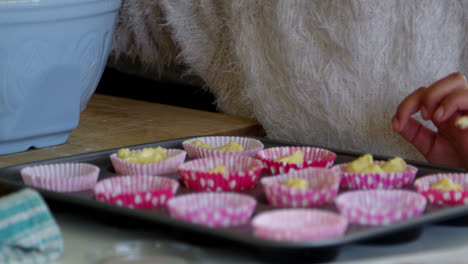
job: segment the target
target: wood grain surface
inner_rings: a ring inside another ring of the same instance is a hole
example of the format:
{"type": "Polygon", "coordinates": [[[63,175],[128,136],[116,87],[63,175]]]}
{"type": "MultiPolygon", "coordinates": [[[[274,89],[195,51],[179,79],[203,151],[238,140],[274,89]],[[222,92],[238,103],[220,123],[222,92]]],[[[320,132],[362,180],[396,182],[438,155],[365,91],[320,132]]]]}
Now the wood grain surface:
{"type": "Polygon", "coordinates": [[[82,112],[78,128],[74,130],[65,144],[38,149],[32,149],[22,152],[5,155],[0,155],[0,167],[27,162],[96,151],[107,149],[191,136],[208,135],[230,135],[263,136],[263,130],[256,120],[210,112],[140,101],[124,98],[95,94],[91,99],[86,109],[82,112]]]}

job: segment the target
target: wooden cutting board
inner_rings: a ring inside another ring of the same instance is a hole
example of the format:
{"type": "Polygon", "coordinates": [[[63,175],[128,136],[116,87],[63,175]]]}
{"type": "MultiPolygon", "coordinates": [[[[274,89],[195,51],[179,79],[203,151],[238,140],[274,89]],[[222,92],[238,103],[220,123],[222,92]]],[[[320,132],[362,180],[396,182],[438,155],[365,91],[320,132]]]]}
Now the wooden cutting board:
{"type": "Polygon", "coordinates": [[[217,113],[178,107],[105,95],[94,94],[87,107],[82,113],[78,128],[74,130],[65,144],[38,149],[32,149],[22,152],[5,155],[0,155],[0,167],[27,162],[47,159],[101,150],[189,136],[210,135],[225,135],[264,136],[263,129],[256,120],[217,113]]]}

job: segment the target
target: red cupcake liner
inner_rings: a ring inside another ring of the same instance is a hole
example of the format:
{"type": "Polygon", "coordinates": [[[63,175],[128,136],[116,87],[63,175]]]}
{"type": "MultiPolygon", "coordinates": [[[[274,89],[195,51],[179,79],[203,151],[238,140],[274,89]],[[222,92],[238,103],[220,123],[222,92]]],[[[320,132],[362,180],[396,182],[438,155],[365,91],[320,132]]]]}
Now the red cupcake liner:
{"type": "Polygon", "coordinates": [[[415,189],[421,194],[426,197],[429,202],[435,204],[440,204],[457,205],[468,204],[468,174],[464,173],[439,173],[437,174],[433,174],[422,177],[415,180],[414,185],[415,189]],[[461,185],[464,190],[442,190],[431,188],[431,185],[445,178],[449,178],[453,182],[461,185]]]}
{"type": "Polygon", "coordinates": [[[28,185],[45,189],[58,192],[73,192],[87,190],[93,188],[98,178],[100,169],[95,165],[83,163],[56,163],[58,164],[53,164],[33,166],[23,168],[20,172],[24,183],[28,185]]]}
{"type": "Polygon", "coordinates": [[[316,209],[281,209],[262,213],[254,217],[252,223],[254,234],[258,237],[263,239],[279,241],[308,241],[334,238],[342,236],[346,231],[348,224],[347,220],[343,217],[335,213],[316,209]]]}
{"type": "Polygon", "coordinates": [[[175,194],[178,188],[179,184],[178,182],[169,178],[156,176],[116,176],[100,181],[96,184],[93,191],[97,200],[125,207],[147,209],[165,205],[175,194]]]}
{"type": "Polygon", "coordinates": [[[416,167],[407,164],[405,172],[391,173],[354,173],[346,172],[347,163],[334,166],[333,169],[337,170],[341,177],[341,181],[340,186],[344,189],[354,190],[359,189],[398,189],[405,188],[411,186],[416,175],[418,170],[416,167]]]}
{"type": "Polygon", "coordinates": [[[287,174],[262,178],[261,182],[267,199],[270,205],[281,207],[291,207],[295,208],[302,207],[302,208],[323,205],[332,202],[336,196],[339,188],[340,178],[335,170],[322,168],[308,168],[298,171],[292,171],[287,174]],[[306,190],[284,186],[283,182],[291,178],[299,178],[307,180],[309,186],[306,190]]]}
{"type": "Polygon", "coordinates": [[[256,153],[263,149],[264,147],[263,143],[259,140],[245,137],[221,136],[209,136],[203,137],[194,138],[186,140],[182,143],[184,150],[187,151],[189,157],[192,158],[217,157],[229,156],[234,155],[242,155],[251,157],[255,158],[256,153]],[[224,151],[208,149],[195,146],[188,142],[199,140],[214,147],[219,147],[227,144],[231,141],[234,141],[239,144],[243,146],[244,151],[224,151]]]}
{"type": "MultiPolygon", "coordinates": [[[[177,167],[184,162],[187,154],[184,150],[176,149],[166,149],[166,155],[169,156],[166,160],[159,162],[148,164],[138,164],[129,162],[118,157],[116,153],[112,154],[110,157],[111,161],[116,173],[120,175],[137,175],[141,176],[146,175],[152,176],[172,173],[177,172],[177,167]]],[[[140,150],[132,150],[132,152],[142,151],[140,150]]]]}
{"type": "Polygon", "coordinates": [[[256,200],[250,196],[236,193],[220,192],[215,193],[211,192],[204,193],[194,193],[180,196],[170,199],[167,205],[170,215],[175,218],[185,221],[202,225],[213,227],[228,227],[241,225],[248,222],[256,206],[256,200]]]}
{"type": "Polygon", "coordinates": [[[275,147],[262,150],[257,153],[256,157],[263,162],[264,166],[264,171],[271,174],[282,174],[287,173],[290,169],[298,170],[303,169],[309,167],[319,167],[330,168],[333,164],[336,159],[336,154],[328,150],[325,149],[310,147],[290,146],[288,147],[275,147]],[[303,154],[304,163],[298,164],[289,164],[284,162],[280,162],[276,161],[277,158],[291,155],[299,149],[303,154]]]}
{"type": "Polygon", "coordinates": [[[232,191],[249,189],[255,186],[260,176],[263,167],[261,162],[255,159],[245,156],[236,155],[232,156],[211,157],[193,160],[185,163],[179,166],[178,170],[182,180],[187,188],[194,190],[225,191],[232,191]],[[220,165],[224,165],[227,169],[227,173],[218,173],[206,172],[220,165]]]}
{"type": "Polygon", "coordinates": [[[413,191],[399,190],[361,190],[359,191],[349,191],[339,195],[335,200],[335,202],[341,214],[347,218],[349,222],[369,226],[380,226],[387,225],[402,221],[419,216],[424,212],[427,203],[425,197],[418,193],[413,191]]]}

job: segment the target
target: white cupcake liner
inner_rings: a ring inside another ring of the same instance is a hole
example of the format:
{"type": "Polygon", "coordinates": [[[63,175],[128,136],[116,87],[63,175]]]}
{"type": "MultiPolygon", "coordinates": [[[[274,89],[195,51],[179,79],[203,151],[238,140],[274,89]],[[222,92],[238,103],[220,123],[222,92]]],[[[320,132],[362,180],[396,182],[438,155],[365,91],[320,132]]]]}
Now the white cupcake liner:
{"type": "Polygon", "coordinates": [[[98,178],[100,169],[95,165],[84,163],[55,163],[57,164],[52,164],[32,166],[21,169],[20,173],[25,184],[28,185],[45,189],[58,192],[73,192],[87,190],[93,188],[98,178]]]}
{"type": "Polygon", "coordinates": [[[336,199],[335,202],[341,214],[347,218],[349,222],[369,226],[378,226],[387,225],[402,221],[419,216],[424,212],[427,203],[425,197],[418,193],[413,191],[401,190],[360,190],[358,191],[349,191],[339,195],[336,199]]]}
{"type": "Polygon", "coordinates": [[[256,206],[256,200],[248,195],[224,192],[206,192],[204,193],[193,193],[172,198],[167,204],[171,216],[178,219],[194,223],[211,227],[228,227],[246,224],[249,220],[256,206]]]}
{"type": "Polygon", "coordinates": [[[255,216],[252,222],[253,229],[256,236],[263,239],[279,241],[309,241],[335,238],[342,236],[346,231],[348,224],[347,219],[335,213],[323,210],[315,209],[282,209],[265,212],[255,216]]]}
{"type": "Polygon", "coordinates": [[[461,205],[463,204],[468,205],[468,173],[437,173],[418,178],[414,182],[414,186],[417,191],[426,197],[429,202],[435,204],[461,205]],[[430,187],[431,185],[436,183],[441,180],[446,178],[450,179],[453,182],[462,186],[463,190],[442,190],[430,187]]]}
{"type": "Polygon", "coordinates": [[[346,169],[349,163],[334,166],[333,169],[337,170],[340,174],[341,178],[340,186],[344,189],[354,190],[361,189],[398,189],[405,188],[411,186],[416,175],[418,170],[416,167],[407,164],[405,171],[401,172],[383,173],[354,173],[346,172],[346,169]]]}
{"type": "Polygon", "coordinates": [[[235,155],[233,156],[211,157],[192,160],[179,166],[178,170],[182,180],[187,188],[194,190],[227,191],[231,191],[249,189],[255,186],[261,173],[263,168],[261,162],[255,159],[245,156],[235,155]],[[207,171],[221,165],[225,166],[228,171],[224,173],[219,173],[207,172],[207,171]]]}
{"type": "Polygon", "coordinates": [[[336,196],[339,188],[340,178],[335,170],[322,168],[308,168],[297,171],[291,171],[287,174],[262,178],[261,182],[268,201],[271,205],[279,207],[291,207],[295,208],[304,207],[302,208],[324,205],[332,202],[336,196]],[[283,185],[286,179],[297,178],[307,180],[309,187],[304,190],[283,185]]]}
{"type": "Polygon", "coordinates": [[[177,191],[179,184],[177,181],[166,177],[154,176],[116,176],[100,181],[96,184],[93,190],[97,200],[122,206],[132,208],[138,208],[147,209],[165,205],[169,199],[173,197],[177,191]]]}
{"type": "Polygon", "coordinates": [[[233,155],[243,155],[255,158],[256,153],[263,149],[264,147],[263,143],[259,140],[245,137],[221,136],[209,136],[203,137],[193,138],[186,140],[182,143],[184,150],[187,151],[189,157],[194,158],[215,157],[219,157],[233,155]],[[188,142],[199,140],[214,147],[219,147],[227,144],[231,141],[234,141],[239,144],[243,146],[244,151],[225,151],[215,150],[204,148],[198,147],[188,142]]]}
{"type": "MultiPolygon", "coordinates": [[[[184,150],[176,149],[166,149],[166,154],[168,158],[160,162],[153,163],[149,164],[138,164],[127,161],[118,157],[116,153],[112,154],[110,157],[113,166],[117,174],[122,175],[136,175],[141,176],[146,175],[150,175],[154,176],[173,173],[177,171],[178,166],[184,162],[187,154],[184,150]]],[[[140,149],[131,151],[134,153],[142,150],[140,149]]]]}
{"type": "Polygon", "coordinates": [[[275,147],[264,149],[258,152],[256,156],[263,162],[265,169],[266,173],[277,174],[281,174],[288,173],[289,170],[299,170],[310,167],[315,167],[330,168],[334,163],[336,159],[336,155],[335,153],[325,149],[311,147],[291,146],[287,146],[285,147],[275,147]],[[301,151],[303,154],[303,162],[298,164],[291,164],[289,163],[276,161],[277,158],[291,155],[297,151],[301,151]]]}

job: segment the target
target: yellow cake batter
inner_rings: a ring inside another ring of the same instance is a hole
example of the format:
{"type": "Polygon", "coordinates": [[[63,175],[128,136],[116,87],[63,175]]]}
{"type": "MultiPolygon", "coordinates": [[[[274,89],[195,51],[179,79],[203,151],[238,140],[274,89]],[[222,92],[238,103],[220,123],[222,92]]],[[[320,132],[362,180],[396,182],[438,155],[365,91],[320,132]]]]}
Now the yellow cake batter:
{"type": "Polygon", "coordinates": [[[120,149],[117,154],[118,157],[129,162],[137,164],[148,164],[160,162],[165,160],[169,157],[166,154],[166,149],[161,147],[155,148],[143,148],[142,150],[133,152],[126,148],[120,149]]]}
{"type": "Polygon", "coordinates": [[[373,158],[371,154],[364,154],[356,159],[350,163],[348,165],[346,169],[347,172],[356,173],[358,173],[365,169],[365,168],[370,166],[373,165],[373,158]]]}
{"type": "Polygon", "coordinates": [[[219,165],[221,166],[218,166],[212,169],[207,171],[207,172],[212,173],[225,173],[227,170],[225,166],[223,165],[219,165]]]}
{"type": "Polygon", "coordinates": [[[203,142],[199,140],[193,140],[195,141],[190,141],[189,144],[191,144],[201,148],[205,148],[214,150],[225,151],[244,151],[243,146],[234,141],[230,141],[225,145],[218,147],[214,148],[209,144],[203,142]]]}
{"type": "Polygon", "coordinates": [[[290,178],[283,182],[283,185],[288,187],[301,189],[304,190],[308,188],[308,184],[307,180],[299,178],[290,178]]]}
{"type": "Polygon", "coordinates": [[[298,150],[291,155],[277,158],[276,161],[291,164],[295,164],[302,163],[304,162],[303,158],[303,154],[302,151],[298,150]]]}
{"type": "Polygon", "coordinates": [[[211,149],[212,147],[212,146],[199,140],[195,140],[188,143],[198,147],[211,149]]]}
{"type": "Polygon", "coordinates": [[[460,129],[464,129],[468,128],[468,116],[463,116],[459,118],[456,121],[455,125],[459,127],[460,129]]]}
{"type": "Polygon", "coordinates": [[[399,157],[396,157],[380,164],[380,166],[384,172],[401,172],[405,171],[406,167],[406,164],[404,160],[403,159],[399,157]]]}
{"type": "Polygon", "coordinates": [[[226,145],[215,148],[213,148],[213,150],[228,151],[244,151],[243,146],[234,141],[229,141],[226,145]]]}
{"type": "Polygon", "coordinates": [[[374,163],[373,158],[371,154],[365,154],[348,164],[346,168],[346,172],[355,173],[389,173],[404,172],[406,169],[406,164],[404,160],[400,157],[396,157],[384,162],[378,163],[374,163]]]}
{"type": "Polygon", "coordinates": [[[431,185],[431,188],[442,190],[463,190],[463,189],[461,185],[453,182],[450,178],[445,178],[431,185]]]}

